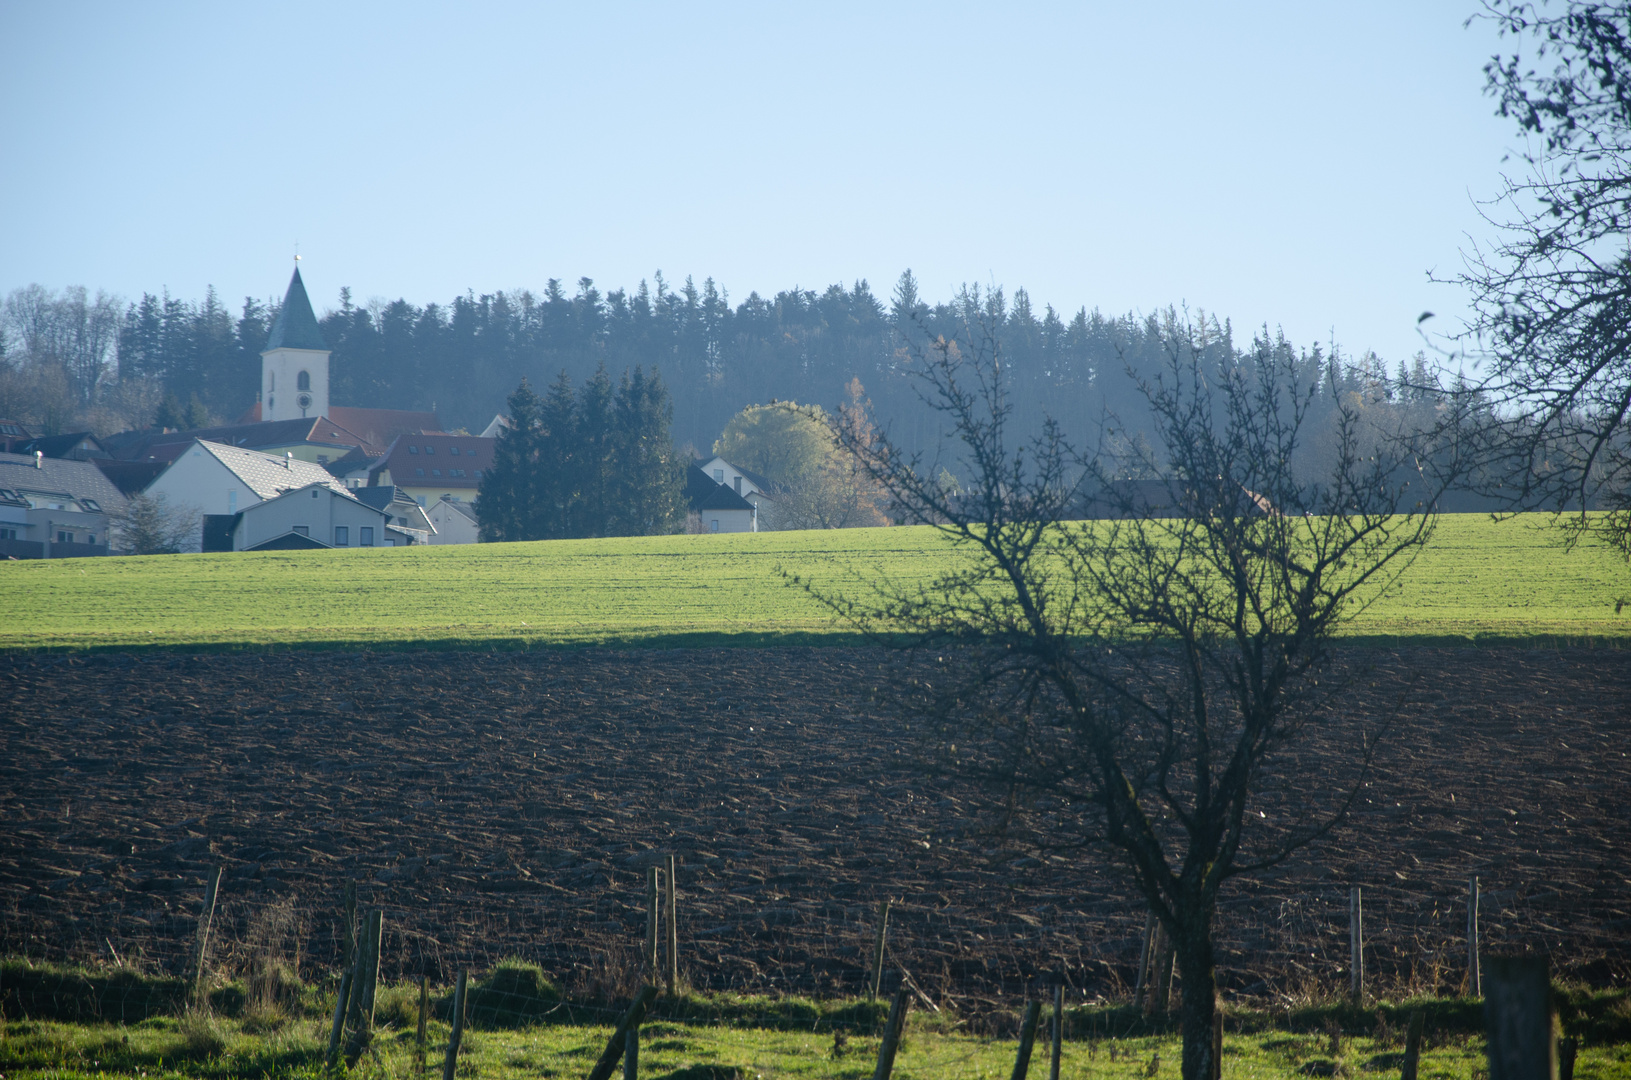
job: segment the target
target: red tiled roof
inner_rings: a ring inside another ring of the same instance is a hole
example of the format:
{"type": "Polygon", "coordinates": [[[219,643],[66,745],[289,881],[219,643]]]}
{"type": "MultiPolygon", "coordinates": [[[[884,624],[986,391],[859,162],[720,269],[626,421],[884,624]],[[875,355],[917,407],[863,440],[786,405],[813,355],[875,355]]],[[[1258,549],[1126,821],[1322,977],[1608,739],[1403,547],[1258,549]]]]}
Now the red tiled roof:
{"type": "Polygon", "coordinates": [[[370,468],[372,473],[388,468],[393,483],[398,486],[429,487],[440,486],[449,489],[473,489],[479,485],[479,474],[492,466],[496,439],[442,434],[417,434],[398,437],[383,458],[370,468]]]}

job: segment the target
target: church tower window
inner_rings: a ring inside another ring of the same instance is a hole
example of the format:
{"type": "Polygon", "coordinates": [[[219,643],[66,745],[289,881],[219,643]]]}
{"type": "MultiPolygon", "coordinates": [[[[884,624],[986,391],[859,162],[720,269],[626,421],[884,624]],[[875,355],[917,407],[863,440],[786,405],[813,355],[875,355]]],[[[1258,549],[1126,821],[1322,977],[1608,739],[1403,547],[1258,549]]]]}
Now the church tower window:
{"type": "Polygon", "coordinates": [[[297,390],[302,391],[309,391],[311,388],[311,378],[308,371],[303,370],[298,373],[297,380],[297,390]]]}

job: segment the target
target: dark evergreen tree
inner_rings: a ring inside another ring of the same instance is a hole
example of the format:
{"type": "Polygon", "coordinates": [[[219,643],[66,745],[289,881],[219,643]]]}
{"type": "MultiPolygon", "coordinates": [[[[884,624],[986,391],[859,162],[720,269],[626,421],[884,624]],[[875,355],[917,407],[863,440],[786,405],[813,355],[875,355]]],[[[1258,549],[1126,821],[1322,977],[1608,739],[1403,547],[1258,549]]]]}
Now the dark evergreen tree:
{"type": "Polygon", "coordinates": [[[484,472],[478,487],[477,509],[480,538],[483,542],[519,541],[537,539],[541,536],[535,482],[540,465],[541,403],[524,378],[508,398],[509,426],[498,434],[492,466],[484,472]]]}

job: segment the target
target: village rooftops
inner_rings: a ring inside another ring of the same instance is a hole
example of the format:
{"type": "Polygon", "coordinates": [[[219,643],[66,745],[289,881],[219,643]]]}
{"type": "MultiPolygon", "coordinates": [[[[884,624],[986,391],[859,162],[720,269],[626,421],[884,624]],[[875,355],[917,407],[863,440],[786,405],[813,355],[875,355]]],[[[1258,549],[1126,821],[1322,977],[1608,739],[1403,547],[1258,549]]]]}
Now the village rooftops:
{"type": "MultiPolygon", "coordinates": [[[[179,457],[197,440],[255,450],[264,448],[309,445],[333,450],[335,458],[343,457],[353,448],[370,449],[367,439],[325,417],[320,416],[262,423],[249,423],[183,431],[123,433],[103,441],[115,459],[127,461],[172,461],[179,457]]],[[[384,447],[374,446],[374,454],[383,452],[384,447]]]]}
{"type": "Polygon", "coordinates": [[[371,467],[369,486],[390,484],[409,489],[417,496],[421,489],[472,491],[478,487],[483,473],[492,466],[496,440],[470,436],[420,434],[399,436],[384,456],[371,467]]]}
{"type": "Polygon", "coordinates": [[[235,475],[261,500],[270,500],[286,492],[316,484],[347,495],[346,490],[324,467],[297,459],[286,458],[280,459],[257,451],[195,439],[195,446],[204,453],[211,455],[235,475]]]}
{"type": "Polygon", "coordinates": [[[0,453],[0,489],[41,508],[76,510],[95,514],[115,512],[126,505],[126,497],[93,463],[80,460],[0,453]]]}

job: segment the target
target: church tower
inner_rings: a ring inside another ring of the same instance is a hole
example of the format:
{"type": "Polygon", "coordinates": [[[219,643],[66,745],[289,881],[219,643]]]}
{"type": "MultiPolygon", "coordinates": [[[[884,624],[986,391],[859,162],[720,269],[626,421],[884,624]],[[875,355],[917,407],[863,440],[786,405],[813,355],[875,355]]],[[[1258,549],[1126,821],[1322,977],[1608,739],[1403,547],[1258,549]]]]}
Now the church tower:
{"type": "Polygon", "coordinates": [[[293,274],[281,309],[273,325],[265,348],[262,353],[263,369],[260,389],[262,422],[326,415],[329,410],[329,349],[323,339],[297,266],[293,274]]]}

